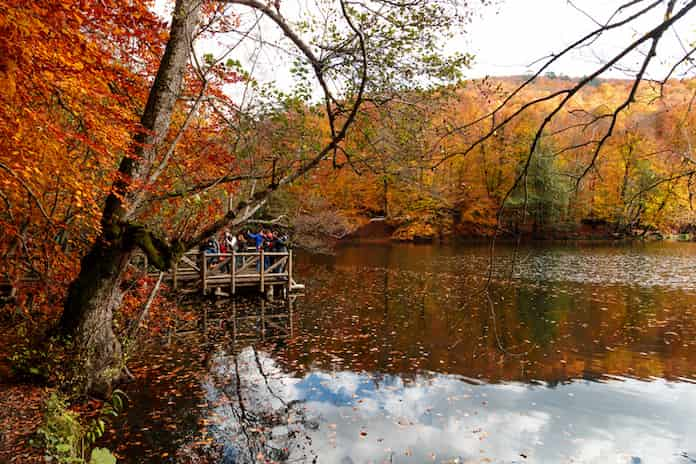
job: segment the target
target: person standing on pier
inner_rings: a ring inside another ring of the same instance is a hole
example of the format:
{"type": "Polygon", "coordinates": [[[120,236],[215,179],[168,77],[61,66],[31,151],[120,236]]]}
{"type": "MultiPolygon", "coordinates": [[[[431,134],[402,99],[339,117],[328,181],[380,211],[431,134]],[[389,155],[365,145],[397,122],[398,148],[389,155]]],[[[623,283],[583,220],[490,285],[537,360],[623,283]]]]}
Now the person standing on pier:
{"type": "MultiPolygon", "coordinates": [[[[284,234],[281,235],[278,231],[273,231],[272,234],[273,235],[272,250],[273,252],[286,253],[288,252],[287,243],[288,237],[284,234]]],[[[285,271],[285,265],[281,265],[275,270],[277,274],[285,271]]]]}
{"type": "MultiPolygon", "coordinates": [[[[221,243],[221,253],[232,253],[233,251],[237,251],[237,238],[231,233],[229,229],[225,229],[221,243]]],[[[230,266],[229,261],[225,266],[225,272],[230,273],[230,266]]]]}
{"type": "Polygon", "coordinates": [[[229,229],[225,229],[224,234],[224,240],[225,248],[227,253],[231,253],[233,250],[237,251],[237,244],[238,242],[237,237],[232,234],[231,233],[229,229]]]}
{"type": "MultiPolygon", "coordinates": [[[[258,233],[254,234],[249,231],[247,233],[247,237],[255,241],[255,247],[257,252],[261,251],[263,247],[265,238],[264,231],[260,227],[258,233]]],[[[257,262],[257,272],[260,271],[260,258],[257,262]]]]}
{"type": "MultiPolygon", "coordinates": [[[[217,240],[214,236],[210,236],[203,247],[203,251],[205,255],[215,255],[219,253],[219,244],[217,240]]],[[[213,256],[206,261],[208,265],[217,263],[218,258],[217,256],[213,256]]]]}
{"type": "MultiPolygon", "coordinates": [[[[235,251],[240,252],[246,252],[248,247],[248,243],[246,238],[244,234],[240,231],[236,238],[236,246],[235,251]]],[[[236,267],[241,268],[244,264],[245,261],[244,256],[236,256],[236,267]]]]}
{"type": "Polygon", "coordinates": [[[249,246],[248,242],[245,236],[242,232],[239,232],[237,236],[237,251],[243,252],[247,250],[249,246]]]}
{"type": "Polygon", "coordinates": [[[260,228],[258,232],[259,233],[254,234],[249,231],[247,233],[248,238],[249,238],[255,241],[255,247],[257,251],[260,251],[263,246],[264,241],[265,237],[263,229],[260,228]]]}
{"type": "MultiPolygon", "coordinates": [[[[264,236],[264,240],[263,244],[264,252],[273,252],[273,243],[274,239],[273,234],[270,230],[264,230],[263,232],[264,236]]],[[[271,267],[274,261],[272,256],[265,255],[264,260],[264,269],[267,269],[271,267]]]]}

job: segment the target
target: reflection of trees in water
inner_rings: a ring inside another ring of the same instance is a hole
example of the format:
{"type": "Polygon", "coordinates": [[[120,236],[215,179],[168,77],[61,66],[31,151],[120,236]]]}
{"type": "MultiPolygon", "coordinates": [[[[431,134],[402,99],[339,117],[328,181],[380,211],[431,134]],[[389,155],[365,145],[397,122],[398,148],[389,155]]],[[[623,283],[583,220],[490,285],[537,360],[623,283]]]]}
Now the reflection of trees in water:
{"type": "Polygon", "coordinates": [[[214,408],[206,422],[211,424],[209,429],[215,441],[213,455],[222,454],[221,462],[239,464],[269,462],[286,462],[292,454],[295,462],[311,461],[310,441],[305,431],[317,425],[305,417],[302,403],[296,400],[285,400],[285,386],[279,379],[285,376],[272,359],[257,351],[257,344],[282,347],[294,332],[294,299],[271,301],[255,298],[243,300],[221,300],[201,306],[199,299],[190,304],[190,309],[197,312],[198,317],[187,321],[180,321],[173,335],[199,334],[201,343],[207,353],[208,374],[202,381],[208,404],[214,408]]]}
{"type": "Polygon", "coordinates": [[[521,287],[516,289],[515,296],[515,301],[519,318],[529,330],[529,335],[536,344],[541,347],[547,347],[556,336],[558,329],[558,321],[554,309],[561,307],[566,307],[562,303],[550,296],[551,291],[521,287]]]}
{"type": "Polygon", "coordinates": [[[260,356],[256,348],[252,346],[227,356],[219,356],[213,359],[209,378],[204,384],[209,402],[217,406],[212,414],[216,425],[213,433],[217,441],[223,445],[223,462],[235,463],[286,462],[293,455],[293,461],[311,461],[315,456],[311,448],[311,440],[307,433],[308,429],[316,428],[316,423],[307,418],[302,401],[285,399],[287,386],[280,381],[284,374],[268,357],[260,356]]]}
{"type": "MultiPolygon", "coordinates": [[[[478,292],[481,283],[469,274],[468,255],[457,258],[462,270],[427,262],[419,272],[414,265],[394,269],[391,262],[399,253],[378,253],[364,248],[347,258],[339,257],[333,265],[318,266],[309,281],[311,290],[297,308],[298,339],[289,342],[281,360],[292,365],[334,366],[337,358],[340,365],[356,370],[376,371],[408,375],[423,369],[497,381],[540,379],[551,382],[579,378],[596,378],[604,374],[645,377],[662,376],[669,378],[694,375],[696,352],[692,347],[696,326],[691,309],[696,301],[693,291],[681,291],[668,287],[651,287],[541,280],[494,281],[492,288],[494,311],[478,292]],[[499,349],[493,319],[502,344],[509,352],[526,356],[510,356],[499,349]]],[[[563,269],[568,275],[575,269],[563,269]]]]}
{"type": "Polygon", "coordinates": [[[624,329],[628,331],[635,336],[640,334],[639,328],[647,325],[647,320],[656,313],[658,308],[665,307],[660,300],[659,302],[660,292],[655,292],[655,288],[638,287],[630,293],[626,292],[622,303],[625,308],[625,315],[622,322],[624,329]]]}
{"type": "Polygon", "coordinates": [[[534,271],[528,280],[493,281],[492,292],[494,312],[478,291],[482,282],[475,277],[480,264],[485,264],[486,254],[464,253],[428,257],[426,251],[434,248],[402,247],[383,249],[376,247],[357,247],[337,255],[319,259],[304,278],[310,290],[298,304],[296,311],[296,337],[279,350],[278,360],[292,369],[301,369],[305,366],[336,367],[410,375],[423,369],[497,381],[540,379],[553,382],[577,378],[596,378],[604,374],[670,378],[694,375],[696,320],[693,316],[696,299],[692,290],[677,290],[669,286],[623,285],[623,276],[647,273],[645,264],[636,263],[624,250],[581,250],[576,253],[526,250],[533,254],[522,263],[534,271]],[[587,282],[579,282],[592,267],[586,261],[612,267],[598,270],[587,282]],[[499,348],[496,331],[506,351],[526,356],[510,356],[499,348]],[[602,284],[595,281],[609,274],[617,278],[602,284]],[[622,266],[636,265],[639,269],[627,271],[622,266]]]}

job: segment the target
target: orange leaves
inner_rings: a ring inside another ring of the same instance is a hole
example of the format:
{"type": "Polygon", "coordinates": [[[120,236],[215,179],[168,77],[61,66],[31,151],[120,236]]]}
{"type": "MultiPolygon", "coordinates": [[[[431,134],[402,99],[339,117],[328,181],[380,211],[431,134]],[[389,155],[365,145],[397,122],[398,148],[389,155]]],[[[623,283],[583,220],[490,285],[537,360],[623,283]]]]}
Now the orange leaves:
{"type": "MultiPolygon", "coordinates": [[[[0,93],[7,95],[10,98],[14,97],[16,90],[16,81],[17,67],[14,61],[8,58],[0,58],[0,93]]],[[[0,56],[2,55],[2,50],[0,50],[0,56]]]]}
{"type": "Polygon", "coordinates": [[[124,2],[106,0],[95,2],[64,0],[57,2],[27,2],[23,0],[0,0],[0,162],[12,169],[16,176],[0,169],[0,222],[7,224],[0,239],[1,266],[12,280],[38,271],[51,287],[48,298],[33,301],[35,306],[59,308],[67,283],[73,278],[85,249],[100,230],[100,211],[111,184],[120,157],[129,152],[131,135],[138,122],[137,108],[141,107],[148,89],[146,67],[158,60],[163,44],[161,39],[162,21],[150,12],[146,1],[124,2]],[[50,218],[46,219],[37,207],[39,201],[50,218]],[[120,24],[121,36],[114,32],[114,24],[120,24]],[[35,199],[28,195],[29,188],[35,195],[35,199]]]}

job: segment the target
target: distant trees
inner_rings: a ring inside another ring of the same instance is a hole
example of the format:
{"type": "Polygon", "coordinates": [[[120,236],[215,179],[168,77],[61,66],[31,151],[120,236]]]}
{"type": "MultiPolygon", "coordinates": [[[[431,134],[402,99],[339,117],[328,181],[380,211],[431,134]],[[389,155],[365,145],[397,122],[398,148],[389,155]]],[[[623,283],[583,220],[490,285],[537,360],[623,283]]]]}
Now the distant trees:
{"type": "MultiPolygon", "coordinates": [[[[485,133],[486,127],[478,127],[442,138],[448,128],[477,118],[495,104],[495,95],[503,94],[518,83],[517,78],[487,79],[485,84],[471,81],[448,92],[421,98],[410,96],[419,106],[405,106],[399,102],[387,103],[368,117],[356,121],[355,131],[346,146],[353,160],[363,170],[342,169],[336,172],[327,161],[312,177],[311,182],[300,182],[293,190],[302,206],[312,208],[301,199],[316,192],[336,211],[352,219],[355,225],[382,212],[383,179],[389,177],[390,222],[402,229],[398,237],[409,238],[431,226],[432,235],[490,235],[495,230],[500,206],[505,198],[499,227],[502,233],[525,230],[551,234],[555,228],[571,234],[585,220],[610,226],[607,232],[629,233],[647,228],[679,230],[694,219],[689,214],[693,165],[681,155],[688,152],[683,128],[693,123],[695,116],[685,106],[693,96],[694,84],[690,81],[669,81],[659,104],[650,103],[655,90],[647,83],[642,85],[636,101],[623,115],[591,171],[577,184],[593,155],[587,137],[597,137],[604,126],[592,126],[594,119],[621,98],[630,81],[609,80],[597,88],[587,86],[576,98],[583,106],[559,116],[530,161],[526,177],[504,198],[524,168],[537,125],[545,116],[548,105],[527,111],[526,118],[512,121],[464,157],[448,157],[452,153],[464,150],[485,133]],[[386,143],[400,133],[410,147],[386,143]],[[367,136],[379,144],[364,143],[367,136]],[[491,91],[490,103],[484,96],[491,91]]],[[[522,102],[564,85],[562,80],[531,85],[515,101],[522,102]]]]}
{"type": "MultiPolygon", "coordinates": [[[[525,191],[524,198],[528,200],[528,180],[536,158],[546,151],[541,148],[549,144],[558,146],[558,155],[576,152],[577,156],[574,169],[566,174],[573,178],[576,192],[586,183],[594,183],[599,174],[600,159],[609,152],[614,138],[621,129],[623,120],[630,109],[642,103],[641,111],[650,111],[653,103],[664,96],[667,83],[677,75],[690,76],[693,70],[693,56],[696,50],[693,45],[683,47],[676,56],[663,56],[670,64],[658,79],[651,78],[651,66],[663,50],[659,47],[666,33],[680,35],[674,26],[681,22],[686,22],[696,8],[696,1],[656,0],[635,0],[620,4],[606,21],[598,20],[584,12],[596,25],[595,29],[541,61],[538,70],[501,98],[492,110],[472,121],[466,121],[448,131],[451,135],[470,132],[477,126],[485,125],[490,128],[462,150],[448,156],[464,156],[491,139],[496,133],[535,112],[544,116],[537,121],[520,170],[506,192],[500,207],[499,218],[508,203],[507,199],[521,188],[525,191]],[[624,28],[635,28],[638,32],[618,53],[599,64],[595,71],[581,79],[567,82],[540,95],[519,99],[525,91],[545,74],[552,79],[556,77],[550,68],[576,50],[589,46],[611,31],[624,28]],[[633,77],[626,86],[613,86],[604,88],[620,92],[620,96],[611,96],[605,104],[587,108],[582,99],[583,91],[592,86],[610,70],[622,69],[633,77]],[[630,64],[631,60],[637,60],[637,67],[630,64]]],[[[683,168],[680,174],[672,173],[662,179],[666,182],[693,177],[694,171],[691,154],[677,153],[669,149],[664,161],[669,164],[679,161],[683,168]]],[[[637,196],[643,196],[648,190],[659,187],[663,182],[654,179],[651,185],[643,187],[637,196]]],[[[655,213],[661,213],[667,201],[661,202],[655,213]]]]}

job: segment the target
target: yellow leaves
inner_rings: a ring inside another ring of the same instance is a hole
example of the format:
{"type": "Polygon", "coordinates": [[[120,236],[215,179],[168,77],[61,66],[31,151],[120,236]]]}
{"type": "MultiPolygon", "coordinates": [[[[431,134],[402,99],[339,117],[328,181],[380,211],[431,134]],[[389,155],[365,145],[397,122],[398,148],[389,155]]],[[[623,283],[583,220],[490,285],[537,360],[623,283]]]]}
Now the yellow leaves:
{"type": "MultiPolygon", "coordinates": [[[[435,228],[435,233],[452,230],[457,234],[472,236],[488,235],[494,230],[500,203],[517,176],[522,161],[526,159],[535,131],[551,107],[541,105],[499,131],[484,144],[464,157],[455,156],[432,171],[427,168],[442,154],[463,151],[489,128],[489,121],[481,128],[473,128],[466,134],[460,133],[442,140],[437,134],[465,124],[492,110],[476,86],[468,86],[443,104],[426,99],[423,105],[431,105],[432,125],[415,138],[405,133],[404,127],[421,128],[408,119],[395,120],[397,111],[384,118],[377,111],[358,123],[358,128],[346,142],[354,162],[365,159],[375,175],[368,171],[355,176],[348,168],[330,172],[320,166],[304,184],[291,188],[306,208],[313,204],[329,205],[344,215],[362,219],[383,215],[385,208],[400,228],[397,237],[431,236],[428,223],[435,228]],[[360,144],[361,130],[374,140],[389,140],[393,146],[360,144]],[[455,214],[458,222],[452,228],[449,221],[455,214]],[[387,172],[388,190],[382,172],[387,172]],[[406,222],[418,217],[419,224],[406,222]]],[[[602,115],[608,106],[620,104],[627,88],[627,82],[607,81],[598,88],[589,87],[573,103],[573,107],[583,109],[559,115],[543,139],[537,160],[528,179],[527,225],[536,220],[539,224],[572,228],[586,218],[603,219],[611,223],[624,223],[639,213],[642,225],[654,225],[663,230],[694,222],[683,213],[689,210],[689,190],[685,176],[673,182],[665,181],[688,171],[676,152],[686,152],[689,145],[679,127],[695,125],[696,117],[688,107],[696,81],[670,82],[660,105],[646,103],[652,95],[648,85],[641,87],[640,98],[618,119],[616,131],[575,194],[574,181],[580,170],[590,164],[596,144],[585,143],[602,133],[604,120],[588,127],[582,124],[602,115]],[[693,121],[680,121],[676,115],[688,115],[693,121]]],[[[550,80],[530,87],[500,114],[502,119],[524,102],[558,89],[559,82],[550,80]]],[[[510,222],[515,220],[513,208],[521,213],[524,195],[519,189],[508,202],[510,222]]],[[[519,82],[504,78],[499,80],[505,91],[511,91],[519,82]]]]}

